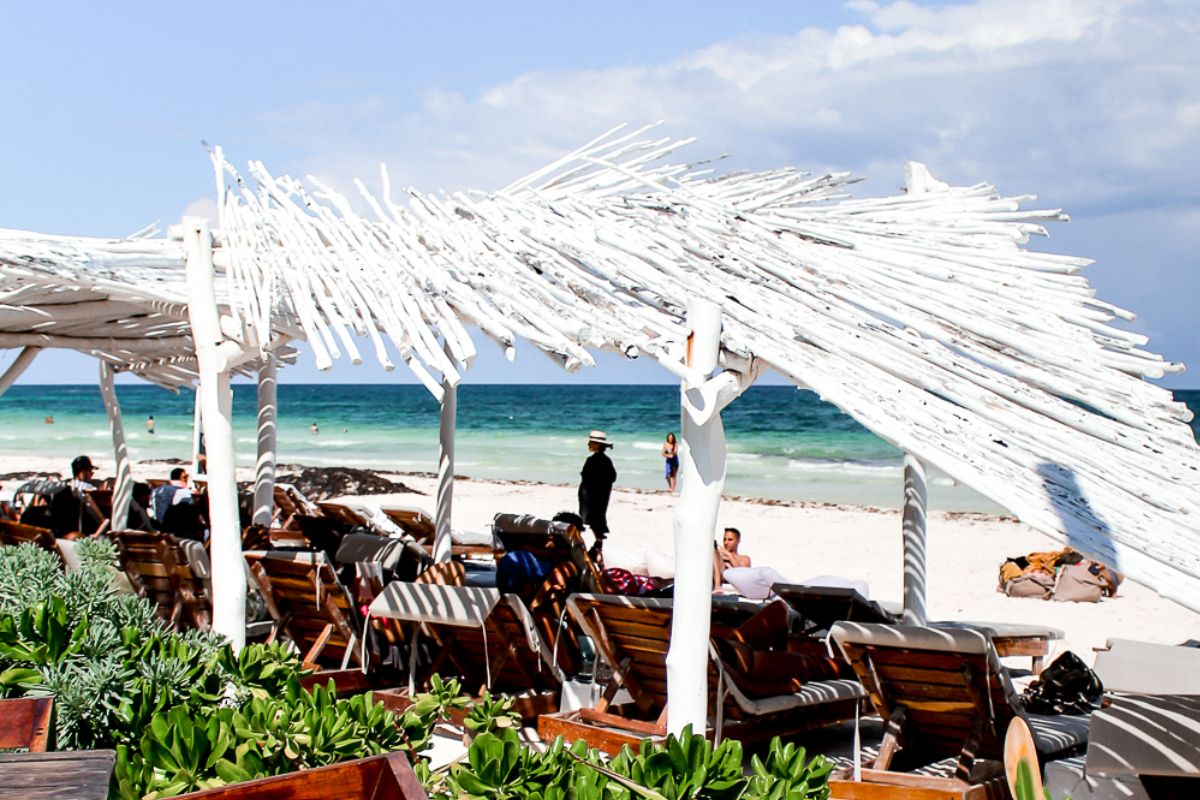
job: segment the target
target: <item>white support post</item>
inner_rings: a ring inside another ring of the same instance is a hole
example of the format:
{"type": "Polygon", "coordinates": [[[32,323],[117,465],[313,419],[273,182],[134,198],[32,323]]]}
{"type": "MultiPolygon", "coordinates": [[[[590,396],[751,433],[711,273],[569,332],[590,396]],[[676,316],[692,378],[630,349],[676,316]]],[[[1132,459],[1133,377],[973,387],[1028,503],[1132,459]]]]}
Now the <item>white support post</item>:
{"type": "Polygon", "coordinates": [[[452,539],[452,513],[454,482],[454,466],[457,393],[456,384],[443,379],[439,437],[439,455],[437,501],[435,520],[435,535],[433,549],[433,557],[436,562],[449,561],[451,557],[452,539]]]}
{"type": "Polygon", "coordinates": [[[211,234],[205,220],[189,217],[184,223],[189,316],[200,374],[198,391],[202,414],[206,446],[211,549],[213,602],[213,630],[229,639],[236,652],[245,644],[245,607],[247,587],[241,545],[231,412],[232,396],[228,366],[219,348],[223,340],[215,297],[211,234]]]}
{"type": "Polygon", "coordinates": [[[273,516],[277,437],[277,358],[273,352],[267,352],[264,357],[258,373],[258,420],[257,461],[254,496],[253,523],[270,527],[273,516]]]}
{"type": "Polygon", "coordinates": [[[904,503],[902,513],[903,559],[903,621],[907,624],[926,625],[927,551],[927,481],[925,465],[915,456],[906,452],[904,462],[904,503]]]}
{"type": "Polygon", "coordinates": [[[0,396],[19,378],[32,362],[41,349],[37,347],[25,346],[0,378],[0,396]]]}
{"type": "Polygon", "coordinates": [[[124,530],[127,526],[128,514],[132,496],[132,484],[131,465],[127,450],[121,412],[115,390],[113,370],[107,362],[99,360],[99,386],[107,412],[112,440],[115,464],[115,481],[112,499],[112,514],[110,522],[110,529],[115,531],[124,530]]]}
{"type": "MultiPolygon", "coordinates": [[[[673,523],[676,560],[672,628],[666,663],[668,683],[668,731],[678,735],[688,724],[697,733],[705,731],[707,715],[707,677],[715,529],[726,472],[726,441],[719,411],[711,414],[710,401],[700,395],[702,388],[685,380],[681,385],[681,421],[679,491],[673,523]],[[696,420],[697,409],[710,411],[705,422],[696,420]]],[[[686,367],[706,379],[717,366],[720,340],[720,307],[712,302],[693,300],[688,305],[689,332],[686,367]]]]}

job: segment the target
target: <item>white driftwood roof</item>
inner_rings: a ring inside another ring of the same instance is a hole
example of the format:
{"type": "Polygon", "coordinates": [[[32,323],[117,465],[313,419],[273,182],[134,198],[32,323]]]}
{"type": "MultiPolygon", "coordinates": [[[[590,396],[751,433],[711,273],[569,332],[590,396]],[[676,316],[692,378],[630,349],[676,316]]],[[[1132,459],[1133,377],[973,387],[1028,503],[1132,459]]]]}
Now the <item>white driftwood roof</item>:
{"type": "MultiPolygon", "coordinates": [[[[715,176],[663,159],[682,142],[608,134],[499,192],[437,196],[406,190],[398,203],[384,174],[378,197],[358,183],[367,216],[318,180],[273,176],[257,161],[242,176],[216,151],[213,161],[226,188],[220,204],[227,330],[247,341],[306,338],[322,368],[344,354],[357,362],[364,339],[382,365],[401,360],[438,396],[442,379],[454,383],[476,353],[464,326],[474,324],[511,354],[522,338],[572,370],[592,364],[595,349],[653,358],[677,370],[683,354],[685,300],[694,295],[720,303],[724,314],[723,346],[731,366],[752,357],[820,395],[884,438],[995,500],[1024,520],[1194,608],[1200,608],[1200,451],[1186,422],[1191,414],[1167,392],[1142,379],[1181,369],[1142,349],[1145,338],[1109,324],[1132,315],[1097,299],[1080,272],[1088,260],[1027,251],[1022,245],[1047,222],[1065,219],[1058,211],[1021,210],[1025,197],[1001,197],[992,186],[946,187],[914,164],[905,195],[874,199],[847,198],[848,174],[810,177],[793,170],[715,176]]],[[[46,312],[38,335],[106,339],[105,344],[58,342],[100,354],[163,384],[182,383],[194,372],[187,337],[181,247],[162,240],[100,242],[9,233],[0,240],[0,330],[29,335],[31,320],[46,312]],[[65,321],[44,304],[68,295],[106,304],[102,325],[65,321]]]]}

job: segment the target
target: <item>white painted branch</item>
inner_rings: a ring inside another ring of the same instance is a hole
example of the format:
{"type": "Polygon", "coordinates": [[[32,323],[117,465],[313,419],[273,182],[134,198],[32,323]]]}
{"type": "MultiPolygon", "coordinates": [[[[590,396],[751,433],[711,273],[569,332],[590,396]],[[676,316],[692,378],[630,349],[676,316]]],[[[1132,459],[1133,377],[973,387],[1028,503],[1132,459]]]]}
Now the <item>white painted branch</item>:
{"type": "Polygon", "coordinates": [[[263,357],[258,376],[257,457],[252,522],[269,527],[273,516],[276,461],[277,421],[277,360],[273,352],[268,352],[263,357]]]}
{"type": "Polygon", "coordinates": [[[169,337],[147,338],[140,336],[128,338],[112,338],[61,336],[37,333],[0,333],[0,348],[26,347],[72,349],[83,351],[123,352],[140,354],[165,352],[191,345],[188,341],[180,337],[169,337]]]}
{"type": "Polygon", "coordinates": [[[904,498],[902,514],[903,560],[903,619],[906,624],[923,625],[927,622],[926,606],[927,586],[927,483],[925,467],[919,459],[907,453],[904,460],[904,498]]]}
{"type": "Polygon", "coordinates": [[[0,395],[7,391],[24,372],[33,361],[42,348],[26,346],[17,355],[14,360],[0,377],[0,395]]]}
{"type": "Polygon", "coordinates": [[[247,587],[241,545],[232,424],[232,396],[229,372],[222,371],[223,361],[218,350],[223,338],[219,325],[211,257],[212,245],[207,223],[202,220],[187,219],[185,225],[190,316],[200,370],[199,396],[202,407],[207,455],[213,598],[213,630],[227,637],[236,651],[245,645],[245,607],[247,587]]]}
{"type": "Polygon", "coordinates": [[[127,526],[128,513],[132,497],[133,481],[131,471],[131,464],[127,449],[121,412],[115,390],[113,369],[103,360],[99,362],[99,387],[107,412],[113,446],[115,469],[115,481],[112,500],[112,514],[110,525],[111,530],[124,530],[127,526]]]}

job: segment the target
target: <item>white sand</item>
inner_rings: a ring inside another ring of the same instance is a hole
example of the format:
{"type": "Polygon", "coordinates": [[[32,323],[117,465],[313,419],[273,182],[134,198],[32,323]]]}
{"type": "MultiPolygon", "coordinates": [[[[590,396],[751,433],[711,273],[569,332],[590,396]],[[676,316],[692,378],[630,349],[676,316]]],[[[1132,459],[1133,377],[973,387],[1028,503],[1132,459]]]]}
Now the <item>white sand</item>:
{"type": "MultiPolygon", "coordinates": [[[[1072,649],[1090,663],[1093,649],[1111,638],[1127,638],[1169,644],[1200,637],[1200,615],[1160,596],[1147,587],[1126,580],[1118,596],[1098,603],[1062,603],[1006,597],[995,590],[998,567],[1007,556],[1062,547],[1057,541],[1009,519],[978,515],[929,514],[929,618],[1037,624],[1063,629],[1065,637],[1056,650],[1072,649]]],[[[795,506],[728,500],[721,505],[720,523],[740,528],[744,536],[742,551],[751,556],[755,565],[769,565],[794,582],[820,574],[835,574],[868,582],[873,599],[899,601],[902,587],[900,517],[897,511],[828,506],[795,506]]],[[[560,510],[576,510],[575,487],[534,484],[516,484],[460,479],[456,484],[454,504],[455,528],[485,531],[496,512],[529,513],[548,518],[560,510]]],[[[608,511],[612,532],[605,550],[655,548],[669,555],[673,551],[672,518],[675,498],[666,494],[616,490],[608,511]]],[[[358,498],[368,504],[418,505],[433,512],[435,480],[426,476],[398,475],[392,477],[423,493],[358,498]]],[[[0,456],[0,474],[31,469],[63,469],[63,465],[48,460],[0,456]]],[[[170,467],[160,464],[137,464],[134,470],[136,478],[164,477],[170,467]]],[[[108,474],[108,463],[97,457],[101,475],[108,474]]],[[[239,469],[239,479],[251,480],[251,471],[239,469]]],[[[0,498],[16,483],[10,480],[0,498]]],[[[1013,663],[1027,668],[1028,659],[1013,663]]]]}

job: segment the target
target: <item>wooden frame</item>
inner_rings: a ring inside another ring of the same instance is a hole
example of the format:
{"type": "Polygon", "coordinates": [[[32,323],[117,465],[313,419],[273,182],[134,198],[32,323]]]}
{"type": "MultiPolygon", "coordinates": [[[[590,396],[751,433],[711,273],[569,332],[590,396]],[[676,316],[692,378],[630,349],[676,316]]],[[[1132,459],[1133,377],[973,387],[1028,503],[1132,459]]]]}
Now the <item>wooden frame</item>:
{"type": "Polygon", "coordinates": [[[55,554],[62,560],[62,555],[57,546],[57,539],[49,529],[25,524],[8,520],[0,520],[0,545],[18,546],[23,543],[30,543],[55,554]]]}
{"type": "Polygon", "coordinates": [[[161,532],[127,531],[113,531],[109,535],[116,545],[121,566],[139,596],[149,599],[156,604],[161,618],[175,629],[190,627],[205,631],[210,630],[212,625],[212,600],[210,590],[203,578],[196,575],[182,545],[174,535],[161,532]]]}
{"type": "Polygon", "coordinates": [[[399,751],[231,785],[177,796],[182,800],[337,800],[344,798],[360,798],[364,800],[423,800],[427,797],[404,754],[399,751]]]}
{"type": "Polygon", "coordinates": [[[16,748],[26,748],[31,752],[45,752],[52,736],[53,697],[23,697],[0,700],[0,750],[16,748]]]}

